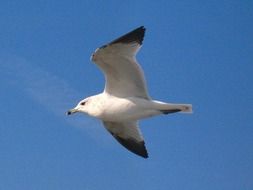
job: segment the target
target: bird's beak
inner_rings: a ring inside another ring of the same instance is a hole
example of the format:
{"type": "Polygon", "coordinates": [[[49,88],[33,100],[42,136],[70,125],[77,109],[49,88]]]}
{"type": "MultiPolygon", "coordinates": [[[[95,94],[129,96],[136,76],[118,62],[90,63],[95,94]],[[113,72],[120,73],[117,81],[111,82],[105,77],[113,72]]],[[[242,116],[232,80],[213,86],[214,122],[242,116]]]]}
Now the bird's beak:
{"type": "Polygon", "coordinates": [[[72,108],[74,109],[70,109],[69,112],[68,110],[66,114],[69,115],[73,114],[79,111],[75,108],[72,108]]]}

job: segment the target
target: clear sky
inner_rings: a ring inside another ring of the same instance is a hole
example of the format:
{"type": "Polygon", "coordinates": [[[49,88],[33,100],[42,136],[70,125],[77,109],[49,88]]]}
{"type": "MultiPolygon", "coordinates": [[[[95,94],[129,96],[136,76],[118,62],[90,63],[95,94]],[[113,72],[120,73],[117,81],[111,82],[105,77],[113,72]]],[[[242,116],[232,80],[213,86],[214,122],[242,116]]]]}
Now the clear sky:
{"type": "Polygon", "coordinates": [[[253,101],[253,0],[225,0],[199,1],[195,0],[119,1],[110,0],[104,1],[93,0],[59,1],[46,0],[40,1],[15,0],[0,2],[0,99],[0,190],[98,190],[102,189],[119,190],[152,189],[171,190],[253,190],[253,123],[252,119],[253,101]],[[65,112],[83,98],[101,92],[104,86],[104,78],[97,66],[90,61],[90,55],[98,47],[141,25],[147,28],[143,47],[137,57],[145,72],[150,94],[154,99],[175,103],[193,103],[194,114],[176,114],[143,120],[140,124],[150,156],[147,160],[136,156],[120,146],[102,126],[100,121],[81,114],[66,117],[65,112]]]}

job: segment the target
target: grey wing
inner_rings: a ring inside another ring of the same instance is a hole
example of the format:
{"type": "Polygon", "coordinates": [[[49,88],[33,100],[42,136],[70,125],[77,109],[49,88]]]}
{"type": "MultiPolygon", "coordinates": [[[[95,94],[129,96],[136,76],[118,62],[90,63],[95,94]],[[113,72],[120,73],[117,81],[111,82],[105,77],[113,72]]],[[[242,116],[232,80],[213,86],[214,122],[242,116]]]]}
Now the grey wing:
{"type": "Polygon", "coordinates": [[[103,121],[103,123],[105,127],[112,135],[118,142],[130,151],[136,154],[145,158],[148,158],[148,154],[146,149],[144,140],[138,127],[137,122],[123,122],[125,123],[109,122],[103,121]]]}
{"type": "Polygon", "coordinates": [[[147,89],[145,78],[142,69],[136,60],[135,56],[140,48],[144,37],[145,29],[144,27],[140,27],[100,48],[98,48],[92,56],[92,61],[96,63],[103,72],[105,76],[106,82],[104,91],[112,95],[119,97],[131,97],[129,96],[139,97],[147,99],[150,99],[148,94],[147,89]]]}

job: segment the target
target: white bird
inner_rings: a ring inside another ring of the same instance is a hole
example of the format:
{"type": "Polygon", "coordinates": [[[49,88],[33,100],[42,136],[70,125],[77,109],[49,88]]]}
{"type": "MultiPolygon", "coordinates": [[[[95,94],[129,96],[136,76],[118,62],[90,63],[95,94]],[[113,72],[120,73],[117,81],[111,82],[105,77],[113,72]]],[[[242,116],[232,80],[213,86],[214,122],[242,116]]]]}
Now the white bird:
{"type": "Polygon", "coordinates": [[[148,155],[144,140],[138,125],[138,120],[156,115],[173,113],[177,112],[192,113],[192,108],[191,104],[173,104],[152,100],[148,94],[145,80],[143,72],[135,57],[142,44],[143,38],[144,38],[145,28],[142,26],[134,30],[107,44],[97,49],[91,56],[91,60],[97,64],[104,74],[106,81],[104,91],[100,94],[92,96],[80,101],[75,108],[71,109],[66,113],[69,115],[76,112],[81,112],[102,120],[104,126],[115,138],[119,143],[132,152],[147,159],[148,155]]]}

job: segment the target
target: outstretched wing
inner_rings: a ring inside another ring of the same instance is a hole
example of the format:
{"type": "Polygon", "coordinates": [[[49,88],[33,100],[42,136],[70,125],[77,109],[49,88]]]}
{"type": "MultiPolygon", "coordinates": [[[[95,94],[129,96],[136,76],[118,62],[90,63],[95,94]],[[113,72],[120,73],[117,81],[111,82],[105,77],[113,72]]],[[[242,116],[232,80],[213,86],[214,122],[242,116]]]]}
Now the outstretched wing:
{"type": "Polygon", "coordinates": [[[92,56],[92,61],[96,63],[104,73],[106,80],[105,88],[104,91],[112,95],[119,97],[129,97],[131,96],[144,98],[149,100],[149,97],[143,72],[140,66],[137,62],[135,56],[140,48],[144,37],[145,28],[142,26],[105,45],[97,49],[92,56]]]}
{"type": "Polygon", "coordinates": [[[105,127],[119,143],[132,152],[136,154],[145,158],[148,158],[148,154],[146,149],[144,140],[138,127],[137,122],[123,122],[125,123],[109,122],[103,121],[103,123],[105,127]]]}

